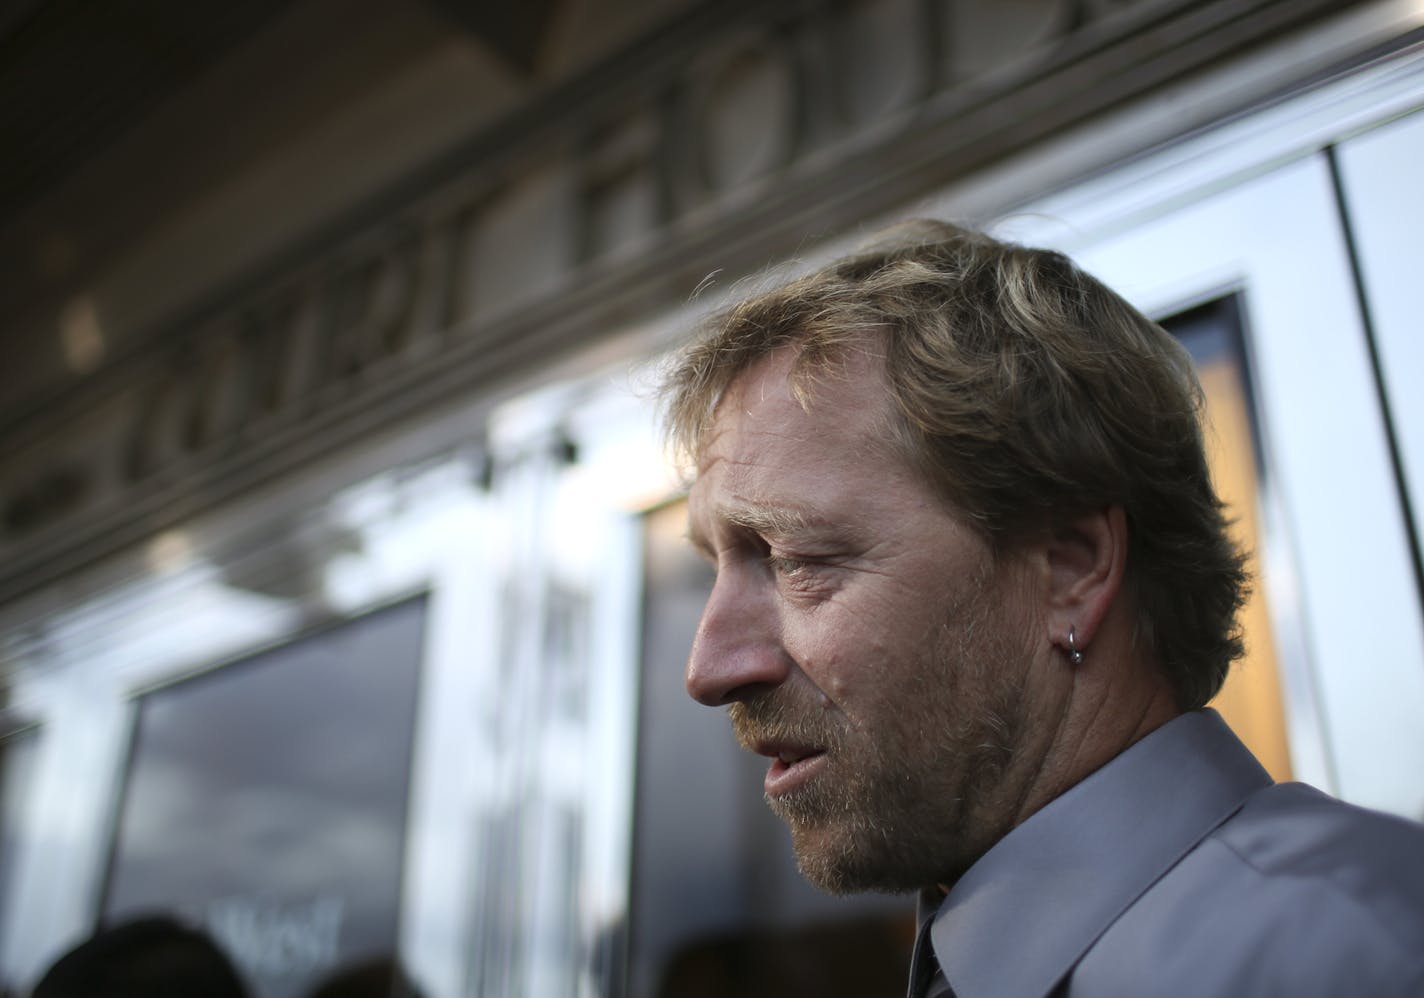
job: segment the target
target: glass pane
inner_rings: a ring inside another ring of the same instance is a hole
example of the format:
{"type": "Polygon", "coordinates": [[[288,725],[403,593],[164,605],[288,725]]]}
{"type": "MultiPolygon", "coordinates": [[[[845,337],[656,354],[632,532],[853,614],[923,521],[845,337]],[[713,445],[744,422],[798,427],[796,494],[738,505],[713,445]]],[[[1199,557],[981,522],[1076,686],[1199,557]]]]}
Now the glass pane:
{"type": "Polygon", "coordinates": [[[1249,397],[1238,303],[1234,298],[1224,298],[1165,320],[1164,325],[1186,345],[1196,363],[1206,400],[1208,461],[1215,486],[1226,506],[1236,540],[1249,554],[1248,569],[1254,582],[1252,591],[1240,617],[1246,644],[1246,656],[1234,665],[1223,688],[1212,703],[1278,782],[1292,779],[1280,677],[1258,553],[1261,545],[1258,498],[1260,465],[1256,427],[1249,397]]]}
{"type": "Polygon", "coordinates": [[[8,899],[16,878],[17,864],[26,833],[24,822],[38,756],[39,728],[31,728],[0,741],[0,939],[9,927],[5,921],[8,899]]]}
{"type": "Polygon", "coordinates": [[[901,997],[915,930],[913,899],[879,895],[833,898],[814,890],[797,872],[787,831],[761,799],[765,762],[736,747],[724,712],[694,704],[683,690],[683,671],[696,625],[711,588],[711,571],[685,542],[686,508],[680,503],[650,514],[645,520],[646,586],[627,994],[632,998],[691,998],[733,995],[749,998],[794,995],[858,998],[901,997]]]}
{"type": "Polygon", "coordinates": [[[142,697],[103,914],[110,924],[144,912],[167,911],[205,927],[232,956],[258,996],[283,998],[305,994],[318,982],[353,964],[394,960],[409,767],[425,600],[415,598],[142,697]]]}
{"type": "Polygon", "coordinates": [[[1420,160],[1424,158],[1424,110],[1415,112],[1339,145],[1339,160],[1345,207],[1358,250],[1362,281],[1368,301],[1382,392],[1395,437],[1396,458],[1412,517],[1419,595],[1424,597],[1424,505],[1424,392],[1417,390],[1424,370],[1424,342],[1419,317],[1418,234],[1424,226],[1424,200],[1417,179],[1420,160]]]}

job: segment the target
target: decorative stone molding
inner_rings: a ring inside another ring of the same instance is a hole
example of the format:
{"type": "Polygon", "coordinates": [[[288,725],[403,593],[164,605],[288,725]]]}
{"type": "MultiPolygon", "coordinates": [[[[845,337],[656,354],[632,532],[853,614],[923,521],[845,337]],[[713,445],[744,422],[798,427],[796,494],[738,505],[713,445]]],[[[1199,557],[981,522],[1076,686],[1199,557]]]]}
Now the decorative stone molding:
{"type": "Polygon", "coordinates": [[[1337,0],[805,0],[784,4],[712,3],[572,83],[556,89],[400,191],[356,211],[344,237],[312,250],[305,264],[278,267],[201,314],[157,333],[143,350],[112,363],[66,395],[0,431],[0,603],[46,584],[211,506],[462,394],[487,392],[569,348],[683,299],[707,270],[746,271],[817,237],[913,198],[1079,121],[1345,4],[1337,0]]]}

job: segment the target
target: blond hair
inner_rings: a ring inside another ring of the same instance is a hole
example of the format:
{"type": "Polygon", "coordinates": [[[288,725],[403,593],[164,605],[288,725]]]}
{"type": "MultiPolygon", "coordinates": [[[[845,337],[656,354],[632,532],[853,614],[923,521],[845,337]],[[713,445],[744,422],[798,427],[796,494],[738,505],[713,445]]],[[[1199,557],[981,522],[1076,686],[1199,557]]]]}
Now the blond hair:
{"type": "Polygon", "coordinates": [[[1199,418],[1203,398],[1188,353],[1172,336],[1061,254],[1018,246],[945,223],[923,221],[897,227],[869,248],[732,306],[707,320],[700,336],[678,356],[663,385],[667,434],[685,456],[696,459],[724,392],[752,364],[785,345],[798,349],[792,384],[803,404],[849,345],[869,339],[884,353],[884,376],[895,414],[887,440],[1001,552],[1032,532],[1105,506],[1121,506],[1129,525],[1127,589],[1136,606],[1138,635],[1164,670],[1183,709],[1196,709],[1215,695],[1242,646],[1236,618],[1247,585],[1242,556],[1228,537],[1223,509],[1209,479],[1199,418]]]}

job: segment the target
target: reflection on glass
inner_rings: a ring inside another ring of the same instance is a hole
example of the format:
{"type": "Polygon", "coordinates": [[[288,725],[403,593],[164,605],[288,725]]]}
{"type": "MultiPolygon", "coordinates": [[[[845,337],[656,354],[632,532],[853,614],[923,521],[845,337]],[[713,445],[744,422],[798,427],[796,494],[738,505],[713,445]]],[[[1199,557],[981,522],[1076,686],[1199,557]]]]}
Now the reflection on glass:
{"type": "Polygon", "coordinates": [[[1273,776],[1281,782],[1292,778],[1284,715],[1284,704],[1260,563],[1259,493],[1257,436],[1248,390],[1238,301],[1226,297],[1166,320],[1164,325],[1180,339],[1193,356],[1204,391],[1207,417],[1206,448],[1213,482],[1231,520],[1234,539],[1249,553],[1248,567],[1254,586],[1240,617],[1247,654],[1234,665],[1223,688],[1212,704],[1273,776]]]}
{"type": "MultiPolygon", "coordinates": [[[[25,831],[23,823],[34,775],[40,729],[32,728],[12,735],[0,742],[0,939],[8,928],[5,904],[14,885],[17,860],[24,841],[25,831]]],[[[1,988],[6,982],[0,981],[1,988]]]]}
{"type": "Polygon", "coordinates": [[[205,927],[231,954],[256,994],[269,998],[295,998],[346,965],[394,956],[396,946],[399,888],[417,680],[426,601],[416,598],[142,697],[103,911],[105,922],[157,911],[170,911],[205,927]]]}

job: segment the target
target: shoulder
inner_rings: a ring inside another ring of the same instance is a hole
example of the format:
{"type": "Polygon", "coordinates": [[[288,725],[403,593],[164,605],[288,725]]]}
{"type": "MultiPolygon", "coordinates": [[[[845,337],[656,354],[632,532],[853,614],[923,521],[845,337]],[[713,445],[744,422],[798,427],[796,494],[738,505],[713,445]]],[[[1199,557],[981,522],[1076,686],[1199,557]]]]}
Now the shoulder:
{"type": "Polygon", "coordinates": [[[1208,839],[1228,849],[1248,870],[1259,891],[1281,903],[1307,895],[1319,904],[1344,918],[1350,915],[1416,954],[1424,955],[1424,826],[1404,819],[1349,805],[1302,784],[1278,784],[1260,792],[1208,839]]]}
{"type": "Polygon", "coordinates": [[[1119,993],[1222,995],[1412,995],[1424,993],[1424,826],[1342,803],[1301,784],[1282,784],[1261,791],[1154,883],[1100,938],[1075,973],[1074,986],[1109,973],[1129,987],[1119,993]]]}
{"type": "Polygon", "coordinates": [[[1323,848],[1346,855],[1359,852],[1372,854],[1374,846],[1416,844],[1424,839],[1424,825],[1399,817],[1345,803],[1305,784],[1283,783],[1268,786],[1252,794],[1240,810],[1213,832],[1213,837],[1231,841],[1238,849],[1253,856],[1256,862],[1273,868],[1299,865],[1303,860],[1309,867],[1308,856],[1288,848],[1281,850],[1281,835],[1306,847],[1307,854],[1323,848]]]}

